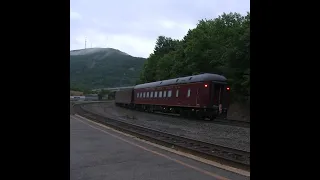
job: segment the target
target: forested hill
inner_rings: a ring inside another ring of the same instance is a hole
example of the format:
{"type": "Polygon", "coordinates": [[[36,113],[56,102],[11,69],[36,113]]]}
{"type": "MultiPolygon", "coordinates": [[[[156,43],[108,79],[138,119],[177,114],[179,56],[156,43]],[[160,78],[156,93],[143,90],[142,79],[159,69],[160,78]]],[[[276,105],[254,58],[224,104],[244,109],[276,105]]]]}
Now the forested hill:
{"type": "Polygon", "coordinates": [[[241,15],[237,13],[224,14],[215,19],[209,20],[200,20],[196,28],[188,31],[182,40],[176,40],[169,37],[160,36],[157,40],[153,53],[147,58],[140,76],[140,83],[143,83],[166,79],[203,73],[216,73],[224,75],[228,78],[232,90],[233,100],[244,102],[249,102],[250,98],[250,12],[245,15],[241,15]]]}
{"type": "Polygon", "coordinates": [[[116,49],[108,48],[87,48],[89,49],[74,50],[70,52],[70,88],[76,90],[91,89],[104,87],[108,87],[129,86],[134,85],[139,78],[139,75],[146,59],[142,58],[134,57],[127,54],[116,49]]]}

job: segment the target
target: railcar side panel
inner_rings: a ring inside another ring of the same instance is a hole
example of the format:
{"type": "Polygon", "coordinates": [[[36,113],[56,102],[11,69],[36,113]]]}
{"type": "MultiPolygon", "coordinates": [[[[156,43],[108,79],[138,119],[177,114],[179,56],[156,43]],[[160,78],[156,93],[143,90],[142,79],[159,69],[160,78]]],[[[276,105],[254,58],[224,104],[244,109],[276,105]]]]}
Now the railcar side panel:
{"type": "Polygon", "coordinates": [[[194,83],[182,84],[166,86],[152,88],[136,89],[134,90],[134,94],[135,104],[163,105],[168,106],[172,106],[195,107],[201,107],[208,106],[210,101],[210,93],[209,82],[197,82],[199,83],[194,83]]]}

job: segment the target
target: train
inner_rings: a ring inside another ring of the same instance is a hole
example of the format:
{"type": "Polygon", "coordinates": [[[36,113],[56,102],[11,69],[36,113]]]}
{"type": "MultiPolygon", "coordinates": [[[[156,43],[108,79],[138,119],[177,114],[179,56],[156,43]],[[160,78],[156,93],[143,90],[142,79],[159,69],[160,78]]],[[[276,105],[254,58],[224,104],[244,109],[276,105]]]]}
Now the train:
{"type": "Polygon", "coordinates": [[[230,87],[227,82],[227,78],[221,75],[208,73],[202,74],[165,80],[135,85],[135,86],[131,88],[121,89],[115,93],[115,105],[131,109],[149,112],[157,112],[177,114],[184,117],[194,117],[202,119],[208,119],[213,120],[217,118],[226,118],[230,102],[230,87]]]}

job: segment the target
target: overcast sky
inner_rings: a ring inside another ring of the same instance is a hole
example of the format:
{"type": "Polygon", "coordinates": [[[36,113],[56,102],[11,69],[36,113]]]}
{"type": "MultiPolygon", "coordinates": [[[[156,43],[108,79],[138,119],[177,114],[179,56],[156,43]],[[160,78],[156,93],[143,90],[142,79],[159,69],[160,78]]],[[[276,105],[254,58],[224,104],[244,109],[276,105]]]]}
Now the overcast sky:
{"type": "Polygon", "coordinates": [[[85,45],[85,36],[87,39],[87,47],[108,47],[118,49],[133,56],[144,57],[148,57],[153,50],[157,36],[162,35],[176,39],[182,39],[189,29],[195,28],[199,19],[212,19],[223,13],[236,12],[244,14],[250,10],[250,0],[70,0],[70,50],[80,49],[84,49],[85,45]]]}

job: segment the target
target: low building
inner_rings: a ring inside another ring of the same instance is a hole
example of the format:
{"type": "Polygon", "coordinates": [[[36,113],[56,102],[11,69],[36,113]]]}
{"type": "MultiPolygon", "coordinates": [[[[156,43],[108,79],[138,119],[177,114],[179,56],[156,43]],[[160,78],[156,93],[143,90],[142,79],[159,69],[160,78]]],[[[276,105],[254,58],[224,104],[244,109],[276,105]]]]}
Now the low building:
{"type": "Polygon", "coordinates": [[[70,96],[70,101],[85,101],[85,96],[70,96]]]}
{"type": "Polygon", "coordinates": [[[83,96],[83,92],[70,90],[70,96],[83,96]]]}
{"type": "Polygon", "coordinates": [[[98,94],[87,94],[89,95],[85,95],[85,101],[98,101],[99,99],[98,98],[98,94]]]}

